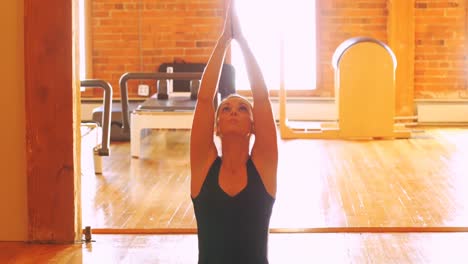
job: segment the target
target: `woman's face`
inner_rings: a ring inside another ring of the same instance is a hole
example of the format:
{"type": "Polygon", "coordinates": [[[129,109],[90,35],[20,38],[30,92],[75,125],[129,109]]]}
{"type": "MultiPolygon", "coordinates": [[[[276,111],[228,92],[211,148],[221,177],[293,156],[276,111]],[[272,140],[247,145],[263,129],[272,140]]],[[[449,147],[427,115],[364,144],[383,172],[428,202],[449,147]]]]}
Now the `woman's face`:
{"type": "Polygon", "coordinates": [[[230,97],[221,103],[218,110],[217,119],[217,129],[216,131],[218,136],[222,137],[226,135],[231,134],[246,136],[250,136],[253,131],[253,115],[252,108],[249,102],[244,99],[240,97],[230,97]]]}

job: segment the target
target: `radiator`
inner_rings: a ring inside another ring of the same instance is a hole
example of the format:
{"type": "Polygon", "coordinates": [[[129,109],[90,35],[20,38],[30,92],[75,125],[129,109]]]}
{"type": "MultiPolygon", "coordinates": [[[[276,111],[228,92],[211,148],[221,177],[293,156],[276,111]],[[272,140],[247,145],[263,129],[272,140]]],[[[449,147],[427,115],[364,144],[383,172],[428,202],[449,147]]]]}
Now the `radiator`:
{"type": "Polygon", "coordinates": [[[464,100],[420,100],[416,102],[417,115],[419,123],[464,123],[468,122],[468,101],[464,100]]]}

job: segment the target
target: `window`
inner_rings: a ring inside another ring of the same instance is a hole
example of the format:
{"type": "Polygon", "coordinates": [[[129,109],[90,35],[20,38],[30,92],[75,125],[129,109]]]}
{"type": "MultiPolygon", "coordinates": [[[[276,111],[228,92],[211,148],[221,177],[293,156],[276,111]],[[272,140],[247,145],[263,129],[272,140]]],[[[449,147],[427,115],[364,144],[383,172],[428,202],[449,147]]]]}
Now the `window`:
{"type": "MultiPolygon", "coordinates": [[[[308,90],[315,89],[316,83],[316,45],[315,22],[315,0],[236,0],[236,6],[243,32],[261,68],[269,90],[278,90],[280,85],[281,67],[281,61],[284,70],[285,84],[285,89],[294,90],[308,90]],[[281,60],[281,48],[285,56],[281,60]]],[[[249,90],[249,82],[245,70],[242,54],[235,40],[232,45],[231,61],[236,69],[236,86],[238,90],[249,90]]]]}

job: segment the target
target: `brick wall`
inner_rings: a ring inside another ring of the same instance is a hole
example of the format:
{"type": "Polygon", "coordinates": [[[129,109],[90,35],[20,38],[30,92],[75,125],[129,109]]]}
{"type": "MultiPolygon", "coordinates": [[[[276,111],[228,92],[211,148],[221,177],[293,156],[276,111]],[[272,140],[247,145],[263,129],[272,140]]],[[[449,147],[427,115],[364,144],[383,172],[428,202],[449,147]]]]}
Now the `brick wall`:
{"type": "MultiPolygon", "coordinates": [[[[101,0],[92,2],[93,78],[108,80],[114,88],[114,94],[117,98],[120,94],[118,86],[118,81],[121,75],[126,72],[154,72],[160,64],[177,60],[184,60],[188,62],[206,62],[222,27],[224,12],[224,2],[216,0],[125,0],[101,0]]],[[[129,81],[129,94],[133,97],[137,96],[137,84],[141,81],[129,81]]],[[[144,82],[151,85],[152,92],[155,92],[154,81],[144,82]]],[[[99,92],[94,91],[91,96],[96,96],[99,92]]]]}
{"type": "MultiPolygon", "coordinates": [[[[123,73],[129,71],[155,71],[160,64],[180,59],[190,62],[206,62],[213,46],[220,32],[223,20],[224,0],[101,0],[92,2],[93,77],[110,81],[114,88],[116,98],[120,93],[118,87],[118,80],[123,73]]],[[[459,91],[466,88],[466,8],[465,1],[429,0],[415,0],[415,24],[415,94],[416,98],[458,96],[459,91]]],[[[388,5],[387,0],[317,0],[318,76],[318,89],[312,93],[317,96],[333,96],[333,83],[334,73],[331,63],[331,58],[337,46],[346,39],[357,36],[369,36],[387,43],[388,5]]],[[[136,80],[129,84],[131,97],[136,97],[136,80]]],[[[98,91],[94,92],[88,96],[98,96],[98,91]]],[[[156,89],[152,84],[152,93],[156,89]]]]}
{"type": "Polygon", "coordinates": [[[387,19],[387,11],[386,0],[358,0],[354,1],[338,0],[317,0],[317,17],[318,63],[318,81],[316,95],[321,96],[333,96],[334,88],[334,70],[331,63],[332,56],[338,46],[344,41],[352,37],[361,36],[372,37],[387,43],[387,33],[386,29],[387,19]]]}
{"type": "Polygon", "coordinates": [[[415,87],[415,96],[420,98],[457,97],[460,92],[466,89],[467,71],[466,58],[467,54],[466,37],[466,1],[420,0],[416,0],[415,9],[415,87]]]}

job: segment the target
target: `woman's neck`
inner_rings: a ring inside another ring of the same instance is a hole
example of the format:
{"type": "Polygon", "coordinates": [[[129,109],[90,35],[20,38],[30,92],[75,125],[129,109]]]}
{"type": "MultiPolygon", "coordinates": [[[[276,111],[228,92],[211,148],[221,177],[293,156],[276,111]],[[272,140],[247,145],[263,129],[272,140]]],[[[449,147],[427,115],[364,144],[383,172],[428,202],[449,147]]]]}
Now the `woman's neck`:
{"type": "Polygon", "coordinates": [[[235,169],[242,165],[246,164],[249,157],[249,138],[243,138],[237,137],[233,138],[224,138],[221,140],[223,167],[235,169]]]}

